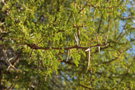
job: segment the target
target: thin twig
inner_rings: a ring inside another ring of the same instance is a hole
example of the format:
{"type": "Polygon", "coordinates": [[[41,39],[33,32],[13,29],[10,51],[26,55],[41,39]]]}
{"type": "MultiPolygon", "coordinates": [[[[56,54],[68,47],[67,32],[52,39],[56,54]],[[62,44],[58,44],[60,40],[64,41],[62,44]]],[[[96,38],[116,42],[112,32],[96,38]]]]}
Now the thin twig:
{"type": "Polygon", "coordinates": [[[99,34],[101,26],[103,18],[103,14],[102,13],[101,18],[99,24],[99,26],[97,31],[99,34]]]}
{"type": "Polygon", "coordinates": [[[84,7],[80,9],[78,13],[78,14],[81,13],[81,10],[82,12],[87,5],[90,0],[88,0],[84,6],[82,6],[84,7]]]}
{"type": "MultiPolygon", "coordinates": [[[[98,32],[94,32],[96,33],[97,44],[99,44],[99,39],[97,33],[98,32]]],[[[98,50],[100,53],[100,47],[99,45],[98,50]]]]}
{"type": "Polygon", "coordinates": [[[110,14],[108,20],[107,33],[105,43],[109,42],[108,41],[108,38],[110,30],[110,14]]]}
{"type": "Polygon", "coordinates": [[[5,55],[6,60],[9,64],[8,68],[7,67],[7,71],[10,66],[11,67],[15,70],[18,71],[14,66],[15,65],[12,65],[8,58],[7,53],[6,55],[6,50],[3,49],[2,51],[4,52],[4,57],[5,55]]]}

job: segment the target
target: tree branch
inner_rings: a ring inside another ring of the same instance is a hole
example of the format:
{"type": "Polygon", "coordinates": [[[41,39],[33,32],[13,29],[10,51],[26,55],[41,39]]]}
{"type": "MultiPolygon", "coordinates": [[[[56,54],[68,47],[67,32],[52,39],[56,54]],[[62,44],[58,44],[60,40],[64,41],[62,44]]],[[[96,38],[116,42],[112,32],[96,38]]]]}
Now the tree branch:
{"type": "Polygon", "coordinates": [[[45,50],[53,49],[58,50],[62,49],[66,50],[73,49],[85,49],[85,50],[89,48],[100,47],[104,47],[110,45],[108,43],[106,44],[100,45],[100,44],[88,47],[82,47],[77,45],[69,47],[63,47],[65,48],[61,47],[39,47],[35,44],[29,44],[25,43],[24,45],[26,45],[30,47],[32,49],[36,49],[36,50],[40,49],[45,50]]]}

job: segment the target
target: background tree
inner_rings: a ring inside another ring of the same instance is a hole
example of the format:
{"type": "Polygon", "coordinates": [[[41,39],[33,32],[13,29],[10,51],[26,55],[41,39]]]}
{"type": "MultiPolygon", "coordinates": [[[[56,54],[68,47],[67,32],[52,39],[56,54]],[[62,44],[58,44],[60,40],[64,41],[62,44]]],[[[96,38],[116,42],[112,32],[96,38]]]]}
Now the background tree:
{"type": "Polygon", "coordinates": [[[1,0],[0,3],[0,75],[0,88],[10,90],[14,89],[21,90],[63,90],[88,90],[116,90],[135,90],[135,75],[134,66],[135,68],[134,59],[134,46],[135,36],[134,26],[135,2],[131,0],[65,0],[1,0]]]}

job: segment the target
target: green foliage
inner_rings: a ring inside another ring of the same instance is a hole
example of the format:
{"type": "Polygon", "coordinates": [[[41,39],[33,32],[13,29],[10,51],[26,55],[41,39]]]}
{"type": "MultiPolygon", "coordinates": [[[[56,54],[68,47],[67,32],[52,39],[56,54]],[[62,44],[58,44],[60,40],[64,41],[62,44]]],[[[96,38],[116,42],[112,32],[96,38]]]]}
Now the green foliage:
{"type": "Polygon", "coordinates": [[[134,4],[135,2],[131,0],[1,0],[0,3],[0,69],[0,89],[3,85],[7,89],[25,90],[34,88],[36,90],[89,90],[128,90],[135,89],[135,75],[134,67],[135,69],[134,58],[134,47],[135,42],[134,19],[135,11],[134,4]],[[91,48],[90,55],[84,50],[91,48]],[[87,65],[90,60],[90,66],[87,65]],[[98,48],[100,47],[100,53],[98,48]]]}

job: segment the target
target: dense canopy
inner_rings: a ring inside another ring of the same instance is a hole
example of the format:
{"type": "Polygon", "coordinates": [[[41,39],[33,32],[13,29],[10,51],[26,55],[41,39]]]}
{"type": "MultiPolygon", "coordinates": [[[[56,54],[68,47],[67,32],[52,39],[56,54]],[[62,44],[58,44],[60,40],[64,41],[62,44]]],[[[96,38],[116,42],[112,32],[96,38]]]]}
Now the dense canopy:
{"type": "Polygon", "coordinates": [[[0,86],[1,90],[43,90],[134,90],[135,88],[135,49],[135,4],[134,0],[0,0],[0,86]]]}

